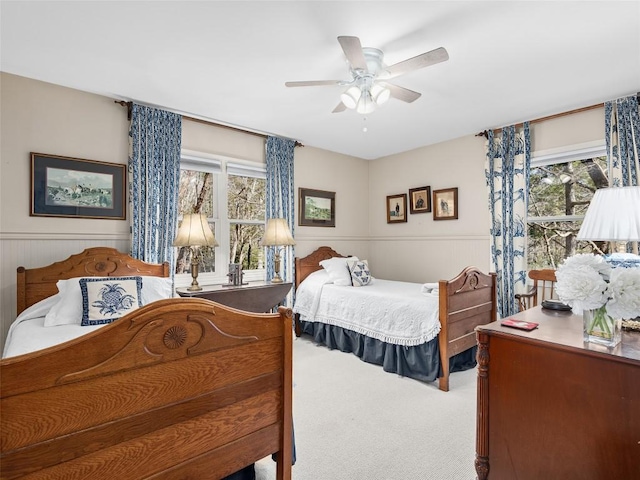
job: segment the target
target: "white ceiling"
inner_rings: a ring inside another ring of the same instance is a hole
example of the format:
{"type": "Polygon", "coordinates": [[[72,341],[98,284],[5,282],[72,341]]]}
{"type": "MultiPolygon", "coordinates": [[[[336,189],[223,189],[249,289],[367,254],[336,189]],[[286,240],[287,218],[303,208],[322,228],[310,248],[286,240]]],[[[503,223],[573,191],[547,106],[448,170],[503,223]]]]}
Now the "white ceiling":
{"type": "Polygon", "coordinates": [[[309,145],[369,160],[474,133],[630,95],[640,90],[640,1],[410,1],[294,1],[140,1],[1,1],[1,71],[121,99],[131,100],[251,130],[292,138],[309,145]],[[385,52],[385,62],[389,65],[442,46],[448,50],[450,60],[395,78],[395,84],[423,93],[418,100],[410,104],[393,99],[365,118],[351,110],[337,114],[331,113],[345,87],[333,86],[286,88],[285,80],[349,79],[347,64],[337,36],[359,36],[363,46],[377,47],[385,52]]]}

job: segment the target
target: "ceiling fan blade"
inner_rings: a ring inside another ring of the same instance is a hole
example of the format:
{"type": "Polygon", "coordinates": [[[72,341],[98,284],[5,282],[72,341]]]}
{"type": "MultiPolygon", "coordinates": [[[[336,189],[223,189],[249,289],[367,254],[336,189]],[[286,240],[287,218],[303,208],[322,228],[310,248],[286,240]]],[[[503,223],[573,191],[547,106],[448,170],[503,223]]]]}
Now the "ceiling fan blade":
{"type": "Polygon", "coordinates": [[[347,107],[343,104],[345,103],[340,102],[333,110],[332,113],[339,113],[345,111],[347,107]]]}
{"type": "Polygon", "coordinates": [[[393,84],[385,83],[379,83],[390,90],[391,97],[395,98],[404,102],[411,103],[416,100],[421,96],[421,93],[416,92],[393,84]]]}
{"type": "Polygon", "coordinates": [[[391,66],[387,67],[388,76],[385,78],[391,78],[422,68],[445,61],[449,59],[448,53],[445,48],[441,47],[411,58],[397,63],[391,66]]]}
{"type": "Polygon", "coordinates": [[[339,36],[338,40],[344,52],[346,57],[353,69],[360,69],[366,72],[368,70],[360,41],[358,37],[348,36],[339,36]]]}
{"type": "Polygon", "coordinates": [[[298,87],[313,86],[336,85],[340,85],[345,82],[341,80],[323,80],[321,81],[293,81],[285,82],[285,86],[290,87],[298,87]]]}

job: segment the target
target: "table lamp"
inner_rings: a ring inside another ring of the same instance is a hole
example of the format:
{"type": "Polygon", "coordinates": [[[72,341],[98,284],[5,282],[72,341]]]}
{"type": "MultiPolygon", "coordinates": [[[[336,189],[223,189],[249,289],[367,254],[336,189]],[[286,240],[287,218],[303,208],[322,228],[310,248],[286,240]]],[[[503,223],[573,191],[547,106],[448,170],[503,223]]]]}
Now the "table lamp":
{"type": "Polygon", "coordinates": [[[283,283],[283,279],[279,276],[280,268],[280,251],[283,249],[277,247],[283,247],[291,245],[296,245],[288,226],[284,218],[274,218],[272,219],[268,219],[266,224],[265,233],[261,241],[261,245],[274,247],[274,275],[271,281],[273,283],[283,283]]]}
{"type": "Polygon", "coordinates": [[[581,240],[620,242],[640,241],[640,186],[631,186],[627,187],[613,187],[597,189],[591,201],[576,239],[581,240]]]}
{"type": "Polygon", "coordinates": [[[205,246],[219,246],[216,240],[207,220],[207,217],[203,214],[188,214],[183,216],[177,235],[173,243],[174,246],[181,247],[190,247],[191,251],[191,273],[193,280],[191,286],[186,289],[190,291],[200,291],[202,288],[197,281],[199,266],[201,260],[200,247],[205,246]]]}

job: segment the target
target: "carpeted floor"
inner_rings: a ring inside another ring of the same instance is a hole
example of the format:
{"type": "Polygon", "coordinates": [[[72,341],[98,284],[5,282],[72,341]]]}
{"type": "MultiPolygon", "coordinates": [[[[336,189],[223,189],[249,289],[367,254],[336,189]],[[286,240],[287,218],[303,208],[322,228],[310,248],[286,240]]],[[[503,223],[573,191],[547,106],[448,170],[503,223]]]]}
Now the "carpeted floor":
{"type": "MultiPolygon", "coordinates": [[[[475,478],[474,462],[475,454],[476,369],[450,375],[450,392],[441,392],[435,383],[427,384],[384,372],[381,367],[365,363],[355,356],[315,345],[307,335],[294,340],[294,421],[298,462],[293,468],[293,480],[471,480],[475,478]]],[[[275,479],[275,463],[268,457],[256,464],[256,480],[275,479]]]]}

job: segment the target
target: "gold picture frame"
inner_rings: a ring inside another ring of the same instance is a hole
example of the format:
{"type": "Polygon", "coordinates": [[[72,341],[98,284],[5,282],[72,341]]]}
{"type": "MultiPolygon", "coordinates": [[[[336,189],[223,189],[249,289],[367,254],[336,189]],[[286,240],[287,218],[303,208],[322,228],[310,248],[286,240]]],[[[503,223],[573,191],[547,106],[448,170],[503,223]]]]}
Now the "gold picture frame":
{"type": "Polygon", "coordinates": [[[386,196],[386,201],[387,223],[396,223],[407,222],[407,193],[402,194],[386,196]]]}
{"type": "Polygon", "coordinates": [[[433,220],[451,220],[458,219],[458,187],[452,188],[433,190],[433,220]]]}

